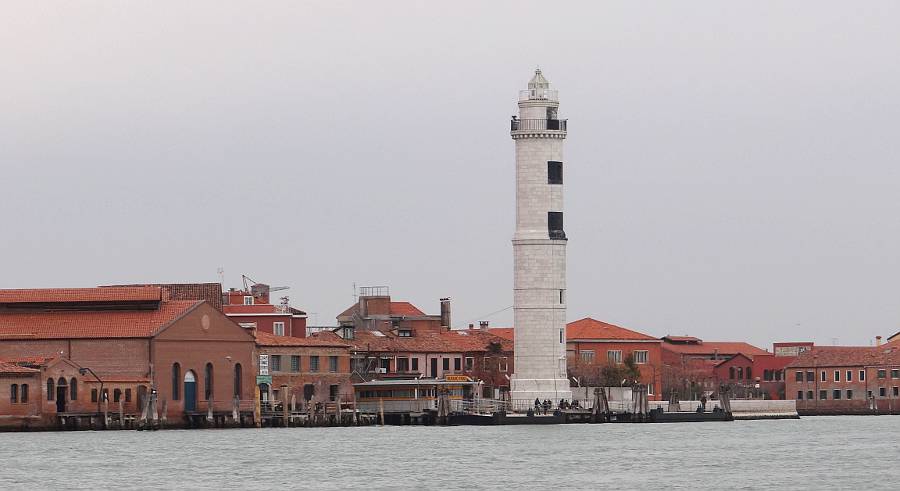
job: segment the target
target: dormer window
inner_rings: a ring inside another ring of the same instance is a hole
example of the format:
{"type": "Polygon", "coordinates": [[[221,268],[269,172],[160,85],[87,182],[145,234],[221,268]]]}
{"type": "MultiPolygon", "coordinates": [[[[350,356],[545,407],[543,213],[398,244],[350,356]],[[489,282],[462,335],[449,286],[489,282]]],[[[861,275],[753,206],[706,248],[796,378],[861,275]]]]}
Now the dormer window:
{"type": "Polygon", "coordinates": [[[340,336],[344,339],[350,340],[354,339],[354,328],[352,327],[343,327],[342,330],[342,336],[340,336]]]}
{"type": "Polygon", "coordinates": [[[401,337],[412,337],[412,330],[408,329],[402,329],[398,331],[398,336],[401,337]]]}
{"type": "Polygon", "coordinates": [[[244,305],[253,305],[254,303],[254,297],[249,295],[243,297],[244,303],[244,305]]]}

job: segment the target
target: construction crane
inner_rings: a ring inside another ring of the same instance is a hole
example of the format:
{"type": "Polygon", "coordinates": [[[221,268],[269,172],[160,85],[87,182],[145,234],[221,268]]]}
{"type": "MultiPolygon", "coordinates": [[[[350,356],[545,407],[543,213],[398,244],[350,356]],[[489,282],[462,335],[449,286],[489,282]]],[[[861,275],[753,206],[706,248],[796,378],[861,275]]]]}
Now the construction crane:
{"type": "Polygon", "coordinates": [[[242,274],[242,278],[244,289],[244,291],[249,291],[255,297],[259,297],[277,291],[286,290],[291,287],[285,286],[279,286],[273,287],[263,283],[259,283],[247,276],[242,274]]]}

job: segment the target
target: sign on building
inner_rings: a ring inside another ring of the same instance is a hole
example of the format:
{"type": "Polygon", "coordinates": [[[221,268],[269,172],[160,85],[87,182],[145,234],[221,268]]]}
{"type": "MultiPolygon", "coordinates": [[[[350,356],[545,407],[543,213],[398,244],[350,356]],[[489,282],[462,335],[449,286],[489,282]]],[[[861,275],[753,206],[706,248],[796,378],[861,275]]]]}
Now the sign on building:
{"type": "Polygon", "coordinates": [[[259,354],[259,375],[269,375],[269,355],[265,354],[259,354]]]}

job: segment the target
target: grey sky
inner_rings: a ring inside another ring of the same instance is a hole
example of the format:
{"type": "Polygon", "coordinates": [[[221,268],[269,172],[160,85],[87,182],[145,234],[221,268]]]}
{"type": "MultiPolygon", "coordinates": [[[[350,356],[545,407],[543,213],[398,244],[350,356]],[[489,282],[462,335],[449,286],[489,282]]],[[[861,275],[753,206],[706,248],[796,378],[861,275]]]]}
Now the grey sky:
{"type": "MultiPolygon", "coordinates": [[[[653,334],[692,334],[711,340],[747,340],[765,348],[778,339],[867,344],[873,336],[900,331],[900,197],[900,141],[900,4],[893,2],[584,2],[511,2],[272,2],[223,5],[219,2],[5,2],[0,15],[0,168],[4,222],[0,236],[0,287],[86,286],[120,282],[217,281],[216,268],[224,266],[227,286],[238,286],[241,272],[272,284],[290,284],[292,302],[327,324],[352,301],[352,285],[388,284],[395,296],[437,313],[439,296],[453,296],[454,324],[461,325],[512,304],[511,239],[514,226],[514,148],[507,129],[520,90],[538,64],[560,93],[562,117],[570,118],[566,154],[566,231],[569,238],[569,319],[590,316],[653,334]]],[[[494,325],[510,325],[511,310],[490,318],[494,325]]]]}

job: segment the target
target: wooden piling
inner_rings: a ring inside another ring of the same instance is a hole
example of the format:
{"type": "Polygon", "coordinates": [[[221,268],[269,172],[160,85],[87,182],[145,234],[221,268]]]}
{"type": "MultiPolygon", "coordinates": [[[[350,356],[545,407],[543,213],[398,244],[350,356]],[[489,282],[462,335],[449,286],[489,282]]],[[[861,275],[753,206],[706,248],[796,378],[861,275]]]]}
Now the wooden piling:
{"type": "Polygon", "coordinates": [[[256,428],[261,428],[261,403],[260,398],[261,396],[258,384],[255,388],[255,395],[254,418],[254,423],[256,428]]]}
{"type": "Polygon", "coordinates": [[[383,398],[379,398],[379,414],[381,427],[385,425],[384,412],[384,405],[383,398]]]}
{"type": "Polygon", "coordinates": [[[118,405],[118,418],[119,422],[118,426],[120,430],[125,428],[124,411],[124,405],[123,398],[120,397],[118,405]]]}

